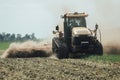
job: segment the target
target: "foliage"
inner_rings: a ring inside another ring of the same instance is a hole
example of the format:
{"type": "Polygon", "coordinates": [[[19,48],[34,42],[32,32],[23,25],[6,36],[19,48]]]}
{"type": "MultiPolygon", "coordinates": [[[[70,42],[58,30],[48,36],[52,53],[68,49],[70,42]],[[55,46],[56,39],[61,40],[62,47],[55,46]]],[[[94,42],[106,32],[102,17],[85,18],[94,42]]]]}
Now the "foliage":
{"type": "Polygon", "coordinates": [[[19,41],[32,40],[36,40],[38,38],[35,37],[35,33],[29,34],[25,34],[25,36],[23,36],[20,34],[14,34],[13,32],[13,34],[2,32],[4,33],[0,33],[0,41],[19,41]]]}

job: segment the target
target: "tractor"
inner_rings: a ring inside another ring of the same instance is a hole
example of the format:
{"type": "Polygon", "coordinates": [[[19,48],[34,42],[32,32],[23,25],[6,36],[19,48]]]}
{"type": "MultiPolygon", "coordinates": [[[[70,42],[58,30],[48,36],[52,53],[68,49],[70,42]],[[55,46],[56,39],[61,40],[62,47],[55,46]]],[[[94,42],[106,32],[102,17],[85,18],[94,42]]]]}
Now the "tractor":
{"type": "MultiPolygon", "coordinates": [[[[53,37],[52,42],[52,49],[53,53],[55,53],[57,57],[61,59],[64,58],[69,58],[69,54],[82,54],[84,53],[86,55],[103,55],[103,47],[100,40],[97,39],[97,34],[98,26],[96,23],[95,28],[94,30],[89,30],[91,29],[87,28],[86,23],[86,17],[89,16],[85,13],[80,13],[77,12],[73,13],[68,13],[64,14],[61,18],[65,19],[64,20],[63,26],[64,28],[63,32],[59,30],[59,26],[57,24],[56,29],[56,31],[53,31],[53,33],[59,35],[55,37],[53,37]]],[[[100,37],[101,39],[101,34],[100,37]]]]}

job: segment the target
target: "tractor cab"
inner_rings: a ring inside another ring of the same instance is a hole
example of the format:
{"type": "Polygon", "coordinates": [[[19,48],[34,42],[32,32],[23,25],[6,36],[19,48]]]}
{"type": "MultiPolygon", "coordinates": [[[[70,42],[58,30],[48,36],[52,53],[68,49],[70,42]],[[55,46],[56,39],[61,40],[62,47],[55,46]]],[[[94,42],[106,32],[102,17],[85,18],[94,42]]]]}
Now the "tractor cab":
{"type": "Polygon", "coordinates": [[[83,30],[87,29],[86,26],[86,22],[85,17],[89,16],[88,15],[84,13],[80,13],[74,12],[76,13],[67,13],[63,16],[62,17],[64,20],[64,38],[67,44],[71,44],[72,33],[76,32],[76,31],[80,32],[78,31],[80,27],[81,29],[84,28],[86,28],[83,30]]]}
{"type": "Polygon", "coordinates": [[[74,12],[76,13],[67,13],[61,18],[64,18],[64,20],[67,26],[70,27],[86,27],[86,24],[85,17],[89,16],[88,15],[84,13],[80,13],[74,12]]]}

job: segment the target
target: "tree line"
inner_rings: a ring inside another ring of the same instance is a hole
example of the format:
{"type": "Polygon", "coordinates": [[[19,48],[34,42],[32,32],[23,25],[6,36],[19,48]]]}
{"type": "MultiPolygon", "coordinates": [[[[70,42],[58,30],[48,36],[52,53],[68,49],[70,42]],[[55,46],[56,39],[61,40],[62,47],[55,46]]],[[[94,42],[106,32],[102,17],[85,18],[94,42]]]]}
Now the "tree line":
{"type": "Polygon", "coordinates": [[[37,40],[36,36],[35,38],[35,33],[29,34],[25,34],[23,37],[21,34],[17,34],[11,33],[13,34],[9,33],[2,32],[1,34],[0,32],[0,41],[19,41],[32,40],[37,40]]]}

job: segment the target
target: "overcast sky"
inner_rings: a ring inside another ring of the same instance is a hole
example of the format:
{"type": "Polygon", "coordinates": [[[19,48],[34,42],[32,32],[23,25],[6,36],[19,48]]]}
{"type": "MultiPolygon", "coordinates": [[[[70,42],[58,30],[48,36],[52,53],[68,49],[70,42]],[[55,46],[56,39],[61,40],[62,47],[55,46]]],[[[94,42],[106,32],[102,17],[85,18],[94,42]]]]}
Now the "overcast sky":
{"type": "MultiPolygon", "coordinates": [[[[88,18],[87,19],[87,25],[88,27],[93,29],[95,24],[98,23],[101,29],[102,31],[103,29],[103,33],[107,32],[106,34],[111,35],[109,31],[108,33],[107,31],[112,30],[114,30],[113,32],[117,32],[115,31],[116,29],[118,33],[119,31],[120,32],[120,10],[120,0],[0,0],[0,33],[4,32],[9,33],[19,33],[23,35],[27,33],[32,34],[30,33],[35,33],[35,35],[39,38],[44,38],[48,37],[52,35],[52,31],[57,24],[61,25],[62,21],[60,18],[60,15],[62,15],[67,12],[85,12],[89,14],[88,18]]],[[[120,36],[116,36],[119,37],[120,40],[120,36]]],[[[105,35],[102,36],[105,37],[105,35]]]]}

